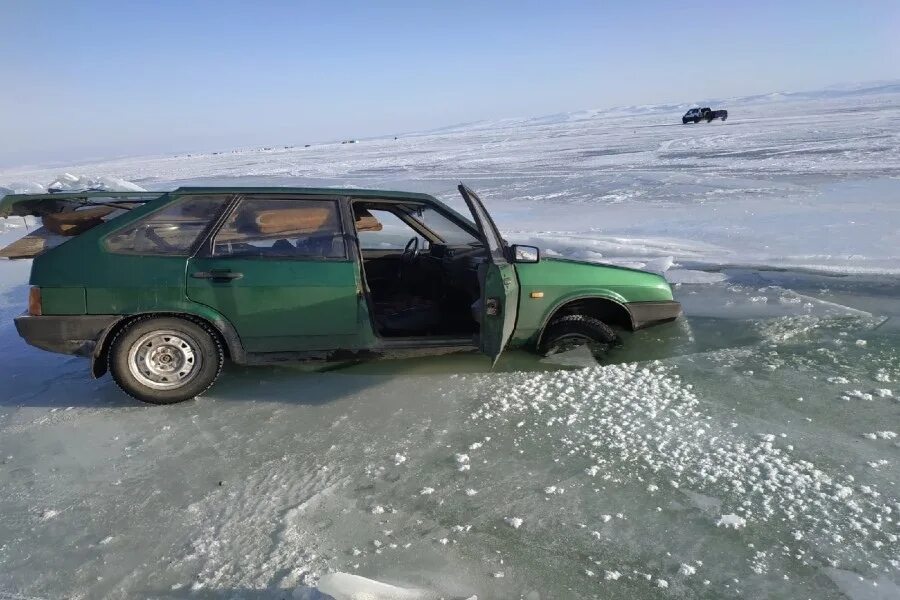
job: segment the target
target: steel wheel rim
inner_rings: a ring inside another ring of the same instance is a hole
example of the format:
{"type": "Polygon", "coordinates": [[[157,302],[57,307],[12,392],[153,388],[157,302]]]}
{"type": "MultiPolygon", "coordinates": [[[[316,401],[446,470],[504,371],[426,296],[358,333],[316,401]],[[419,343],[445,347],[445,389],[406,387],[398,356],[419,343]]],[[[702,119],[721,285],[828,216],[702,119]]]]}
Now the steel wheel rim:
{"type": "Polygon", "coordinates": [[[166,390],[180,388],[195,378],[201,367],[202,359],[197,340],[184,332],[169,330],[157,330],[145,334],[132,344],[128,356],[128,364],[131,375],[143,385],[156,390],[166,390]]]}

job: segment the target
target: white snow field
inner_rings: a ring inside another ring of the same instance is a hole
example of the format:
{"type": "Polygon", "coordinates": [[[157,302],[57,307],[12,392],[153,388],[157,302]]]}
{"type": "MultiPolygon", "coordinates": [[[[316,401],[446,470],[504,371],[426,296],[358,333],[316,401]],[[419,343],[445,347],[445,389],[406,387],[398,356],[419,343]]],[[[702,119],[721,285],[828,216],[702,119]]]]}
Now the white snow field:
{"type": "MultiPolygon", "coordinates": [[[[278,150],[246,150],[0,171],[0,185],[11,190],[88,187],[166,189],[182,185],[355,186],[427,191],[457,206],[454,187],[459,179],[478,190],[510,240],[537,242],[546,252],[665,271],[687,318],[623,337],[602,364],[579,351],[545,360],[523,352],[508,352],[493,371],[480,355],[462,355],[321,367],[231,368],[203,398],[171,407],[145,407],[123,395],[108,378],[91,380],[84,360],[26,347],[11,324],[26,299],[29,262],[0,263],[0,598],[392,599],[735,598],[896,599],[900,593],[900,86],[866,88],[736,99],[713,105],[730,110],[727,123],[681,125],[685,105],[638,107],[476,124],[343,145],[284,140],[278,150]]],[[[17,218],[4,222],[0,243],[14,239],[27,223],[17,218]]]]}

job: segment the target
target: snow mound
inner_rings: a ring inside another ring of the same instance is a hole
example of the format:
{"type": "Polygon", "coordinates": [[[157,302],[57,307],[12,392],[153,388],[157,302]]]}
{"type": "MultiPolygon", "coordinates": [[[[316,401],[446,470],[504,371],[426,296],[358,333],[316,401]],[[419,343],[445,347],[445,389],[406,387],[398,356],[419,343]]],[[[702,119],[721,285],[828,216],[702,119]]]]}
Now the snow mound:
{"type": "Polygon", "coordinates": [[[46,192],[46,187],[36,182],[14,182],[0,187],[0,198],[6,195],[11,194],[44,193],[46,192]]]}
{"type": "Polygon", "coordinates": [[[92,177],[75,175],[68,173],[63,173],[47,186],[47,191],[56,192],[80,191],[89,190],[112,191],[146,191],[145,189],[133,183],[121,178],[102,176],[94,178],[92,177]]]}
{"type": "Polygon", "coordinates": [[[105,176],[93,177],[63,173],[46,186],[35,182],[15,182],[0,187],[0,198],[10,194],[38,194],[50,192],[104,191],[142,192],[147,190],[136,184],[121,178],[105,176]]]}

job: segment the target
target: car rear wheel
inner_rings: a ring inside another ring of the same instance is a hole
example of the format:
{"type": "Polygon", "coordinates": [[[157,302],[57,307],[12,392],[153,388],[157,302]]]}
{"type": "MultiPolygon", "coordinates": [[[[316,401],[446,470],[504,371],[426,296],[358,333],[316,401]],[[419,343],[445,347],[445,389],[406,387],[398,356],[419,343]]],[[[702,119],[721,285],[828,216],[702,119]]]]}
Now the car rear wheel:
{"type": "Polygon", "coordinates": [[[224,352],[216,335],[208,326],[198,321],[175,317],[148,317],[135,320],[121,330],[115,337],[110,346],[108,365],[114,379],[121,389],[136,399],[153,404],[172,404],[193,398],[207,390],[219,376],[224,360],[224,352]]]}
{"type": "Polygon", "coordinates": [[[569,351],[582,346],[588,345],[595,356],[600,356],[606,353],[609,349],[618,339],[614,330],[605,323],[593,317],[575,314],[563,316],[553,320],[548,326],[541,339],[538,350],[541,355],[548,356],[569,351]]]}

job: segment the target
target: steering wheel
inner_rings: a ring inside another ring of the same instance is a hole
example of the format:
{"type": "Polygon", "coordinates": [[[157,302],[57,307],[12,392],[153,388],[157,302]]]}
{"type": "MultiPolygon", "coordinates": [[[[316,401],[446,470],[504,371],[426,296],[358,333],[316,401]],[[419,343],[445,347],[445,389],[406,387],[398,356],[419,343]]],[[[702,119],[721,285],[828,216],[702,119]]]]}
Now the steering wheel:
{"type": "Polygon", "coordinates": [[[405,245],[401,258],[401,262],[409,264],[417,258],[419,251],[419,237],[412,237],[405,245]]]}

